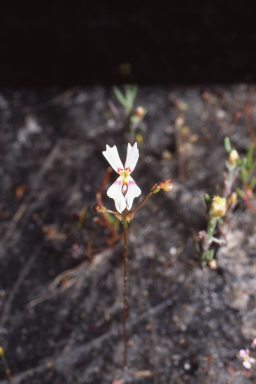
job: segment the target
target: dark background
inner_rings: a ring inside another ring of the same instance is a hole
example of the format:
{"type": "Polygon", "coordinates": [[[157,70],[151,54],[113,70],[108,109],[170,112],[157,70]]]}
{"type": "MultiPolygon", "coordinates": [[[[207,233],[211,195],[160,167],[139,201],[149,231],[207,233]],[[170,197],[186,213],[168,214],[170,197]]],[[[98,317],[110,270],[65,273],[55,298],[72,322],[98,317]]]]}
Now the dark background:
{"type": "Polygon", "coordinates": [[[68,2],[58,1],[36,1],[32,2],[10,1],[0,9],[0,85],[28,86],[60,84],[64,85],[81,84],[87,85],[100,83],[109,84],[124,82],[135,82],[139,84],[190,84],[216,82],[228,83],[233,82],[256,82],[256,35],[254,6],[241,1],[220,2],[216,1],[140,1],[134,2],[97,0],[68,2]]]}

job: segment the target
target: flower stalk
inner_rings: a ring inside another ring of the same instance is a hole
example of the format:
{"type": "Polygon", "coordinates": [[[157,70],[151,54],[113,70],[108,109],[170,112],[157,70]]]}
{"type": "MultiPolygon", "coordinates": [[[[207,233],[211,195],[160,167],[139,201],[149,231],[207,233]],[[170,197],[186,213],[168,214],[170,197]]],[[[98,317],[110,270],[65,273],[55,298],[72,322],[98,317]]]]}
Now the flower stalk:
{"type": "Polygon", "coordinates": [[[103,206],[98,204],[94,205],[93,209],[98,213],[104,214],[109,213],[113,215],[121,221],[123,225],[124,243],[124,271],[123,275],[124,279],[123,300],[123,330],[124,352],[123,368],[126,372],[128,368],[127,331],[126,322],[127,324],[128,298],[128,224],[133,218],[135,213],[145,202],[152,194],[158,193],[161,189],[166,192],[170,192],[173,186],[172,179],[167,179],[162,182],[154,184],[147,195],[142,200],[133,210],[131,210],[134,198],[138,197],[142,192],[130,175],[137,163],[139,156],[139,152],[137,146],[137,142],[132,146],[128,144],[126,161],[124,167],[120,159],[116,146],[110,147],[107,145],[106,150],[102,153],[112,167],[119,175],[118,179],[113,183],[107,191],[107,195],[114,200],[116,209],[118,211],[112,211],[103,206]]]}
{"type": "Polygon", "coordinates": [[[208,210],[209,217],[207,227],[207,231],[202,230],[198,233],[199,245],[193,233],[193,240],[196,252],[196,255],[199,261],[200,266],[202,269],[208,264],[212,268],[216,269],[216,263],[212,263],[214,256],[214,250],[210,248],[213,242],[221,245],[225,243],[224,240],[214,237],[214,235],[217,225],[222,222],[222,217],[226,214],[227,210],[227,204],[226,199],[215,195],[211,202],[209,195],[205,195],[205,200],[208,210]]]}
{"type": "Polygon", "coordinates": [[[123,222],[124,244],[124,276],[123,307],[123,329],[124,351],[124,370],[128,370],[127,357],[127,338],[126,323],[127,319],[128,301],[128,278],[127,274],[128,268],[127,266],[128,262],[128,224],[127,215],[127,211],[126,209],[123,213],[123,222]]]}

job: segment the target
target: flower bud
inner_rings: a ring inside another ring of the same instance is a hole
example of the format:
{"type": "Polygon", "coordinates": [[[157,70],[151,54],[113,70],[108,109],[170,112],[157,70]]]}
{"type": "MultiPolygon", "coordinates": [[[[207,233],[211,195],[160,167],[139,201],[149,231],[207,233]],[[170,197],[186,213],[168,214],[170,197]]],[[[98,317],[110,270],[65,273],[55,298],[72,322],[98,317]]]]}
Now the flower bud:
{"type": "Polygon", "coordinates": [[[222,198],[218,196],[214,196],[210,207],[209,216],[213,218],[218,217],[222,217],[226,214],[227,208],[227,203],[225,198],[222,198]]]}
{"type": "Polygon", "coordinates": [[[133,113],[130,118],[131,123],[135,125],[136,127],[142,121],[147,111],[146,109],[140,106],[138,107],[137,107],[133,113]]]}
{"type": "Polygon", "coordinates": [[[156,184],[151,188],[151,192],[153,193],[157,193],[162,189],[167,192],[170,192],[173,187],[173,184],[171,179],[165,179],[164,181],[159,183],[160,184],[156,184]]]}
{"type": "Polygon", "coordinates": [[[151,188],[151,192],[154,194],[158,193],[160,190],[161,189],[160,184],[156,184],[151,188]]]}
{"type": "Polygon", "coordinates": [[[162,187],[160,188],[167,192],[170,192],[173,187],[173,184],[171,179],[166,179],[162,182],[158,184],[162,187]]]}
{"type": "Polygon", "coordinates": [[[143,107],[139,106],[140,107],[137,107],[133,114],[135,116],[141,119],[143,118],[146,112],[146,111],[143,107]]]}
{"type": "Polygon", "coordinates": [[[180,130],[184,125],[184,118],[182,116],[178,116],[175,121],[175,125],[176,129],[180,130]]]}
{"type": "Polygon", "coordinates": [[[217,269],[217,263],[215,259],[211,259],[213,260],[210,260],[209,259],[208,264],[211,269],[217,269]]]}
{"type": "Polygon", "coordinates": [[[93,206],[93,210],[98,213],[103,213],[108,209],[104,207],[96,204],[96,205],[93,206]]]}
{"type": "Polygon", "coordinates": [[[239,158],[239,156],[238,152],[234,149],[233,148],[229,154],[227,161],[230,166],[232,166],[236,164],[239,158]]]}
{"type": "Polygon", "coordinates": [[[0,357],[4,356],[4,352],[2,347],[0,347],[0,357]]]}
{"type": "Polygon", "coordinates": [[[207,235],[205,231],[203,230],[202,230],[198,232],[198,236],[199,240],[200,240],[206,237],[207,235]]]}
{"type": "Polygon", "coordinates": [[[228,200],[228,204],[231,206],[235,206],[237,203],[237,194],[238,193],[234,192],[229,196],[228,200]]]}
{"type": "Polygon", "coordinates": [[[142,144],[143,142],[143,136],[140,134],[136,134],[136,141],[138,145],[139,148],[142,144]]]}

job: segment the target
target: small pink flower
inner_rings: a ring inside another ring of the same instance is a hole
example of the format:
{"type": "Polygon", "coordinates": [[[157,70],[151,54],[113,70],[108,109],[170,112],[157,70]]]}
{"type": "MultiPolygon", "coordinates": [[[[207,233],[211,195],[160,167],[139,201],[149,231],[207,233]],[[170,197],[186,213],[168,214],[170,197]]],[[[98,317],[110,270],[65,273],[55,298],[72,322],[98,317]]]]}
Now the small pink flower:
{"type": "Polygon", "coordinates": [[[252,344],[256,345],[256,338],[254,338],[252,342],[252,344]]]}
{"type": "Polygon", "coordinates": [[[243,349],[239,351],[239,356],[244,359],[245,357],[246,359],[249,355],[249,349],[243,350],[243,349]]]}
{"type": "Polygon", "coordinates": [[[255,363],[255,359],[251,357],[250,358],[250,353],[249,349],[243,350],[243,349],[239,351],[239,355],[243,360],[243,364],[246,369],[251,369],[253,363],[255,363]]]}
{"type": "Polygon", "coordinates": [[[106,149],[103,153],[104,156],[115,171],[120,175],[116,181],[111,185],[106,194],[115,201],[115,206],[118,212],[122,213],[126,207],[129,211],[132,206],[134,198],[139,196],[141,192],[140,188],[138,187],[136,183],[130,175],[134,169],[137,163],[139,156],[139,152],[137,146],[137,142],[132,146],[128,144],[126,161],[124,167],[120,159],[116,146],[110,147],[107,144],[106,149]]]}

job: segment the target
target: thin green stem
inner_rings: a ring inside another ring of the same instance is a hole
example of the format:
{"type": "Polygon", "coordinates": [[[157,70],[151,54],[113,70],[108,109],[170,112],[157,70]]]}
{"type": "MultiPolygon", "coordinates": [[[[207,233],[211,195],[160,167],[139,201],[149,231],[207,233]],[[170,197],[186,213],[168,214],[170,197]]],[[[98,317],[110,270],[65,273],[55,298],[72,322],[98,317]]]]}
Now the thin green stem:
{"type": "Polygon", "coordinates": [[[127,314],[128,302],[127,298],[128,290],[127,271],[128,249],[128,227],[127,214],[127,210],[125,210],[122,215],[123,217],[124,242],[124,282],[123,303],[123,329],[124,351],[124,370],[128,370],[127,357],[127,337],[126,326],[127,314]]]}
{"type": "Polygon", "coordinates": [[[234,170],[229,170],[228,175],[228,180],[230,188],[231,189],[232,188],[233,180],[234,170]]]}
{"type": "Polygon", "coordinates": [[[11,382],[11,373],[6,359],[2,348],[0,346],[1,350],[1,354],[0,355],[2,359],[5,371],[8,381],[9,382],[11,382]]]}
{"type": "Polygon", "coordinates": [[[197,254],[199,261],[199,262],[201,269],[203,269],[207,263],[207,260],[209,260],[209,250],[212,243],[212,239],[214,232],[215,229],[219,219],[221,219],[218,217],[210,217],[208,222],[207,231],[204,235],[203,238],[201,246],[201,251],[197,254]]]}
{"type": "Polygon", "coordinates": [[[219,218],[210,218],[208,223],[207,234],[207,242],[209,242],[210,241],[212,237],[216,226],[219,218]]]}

